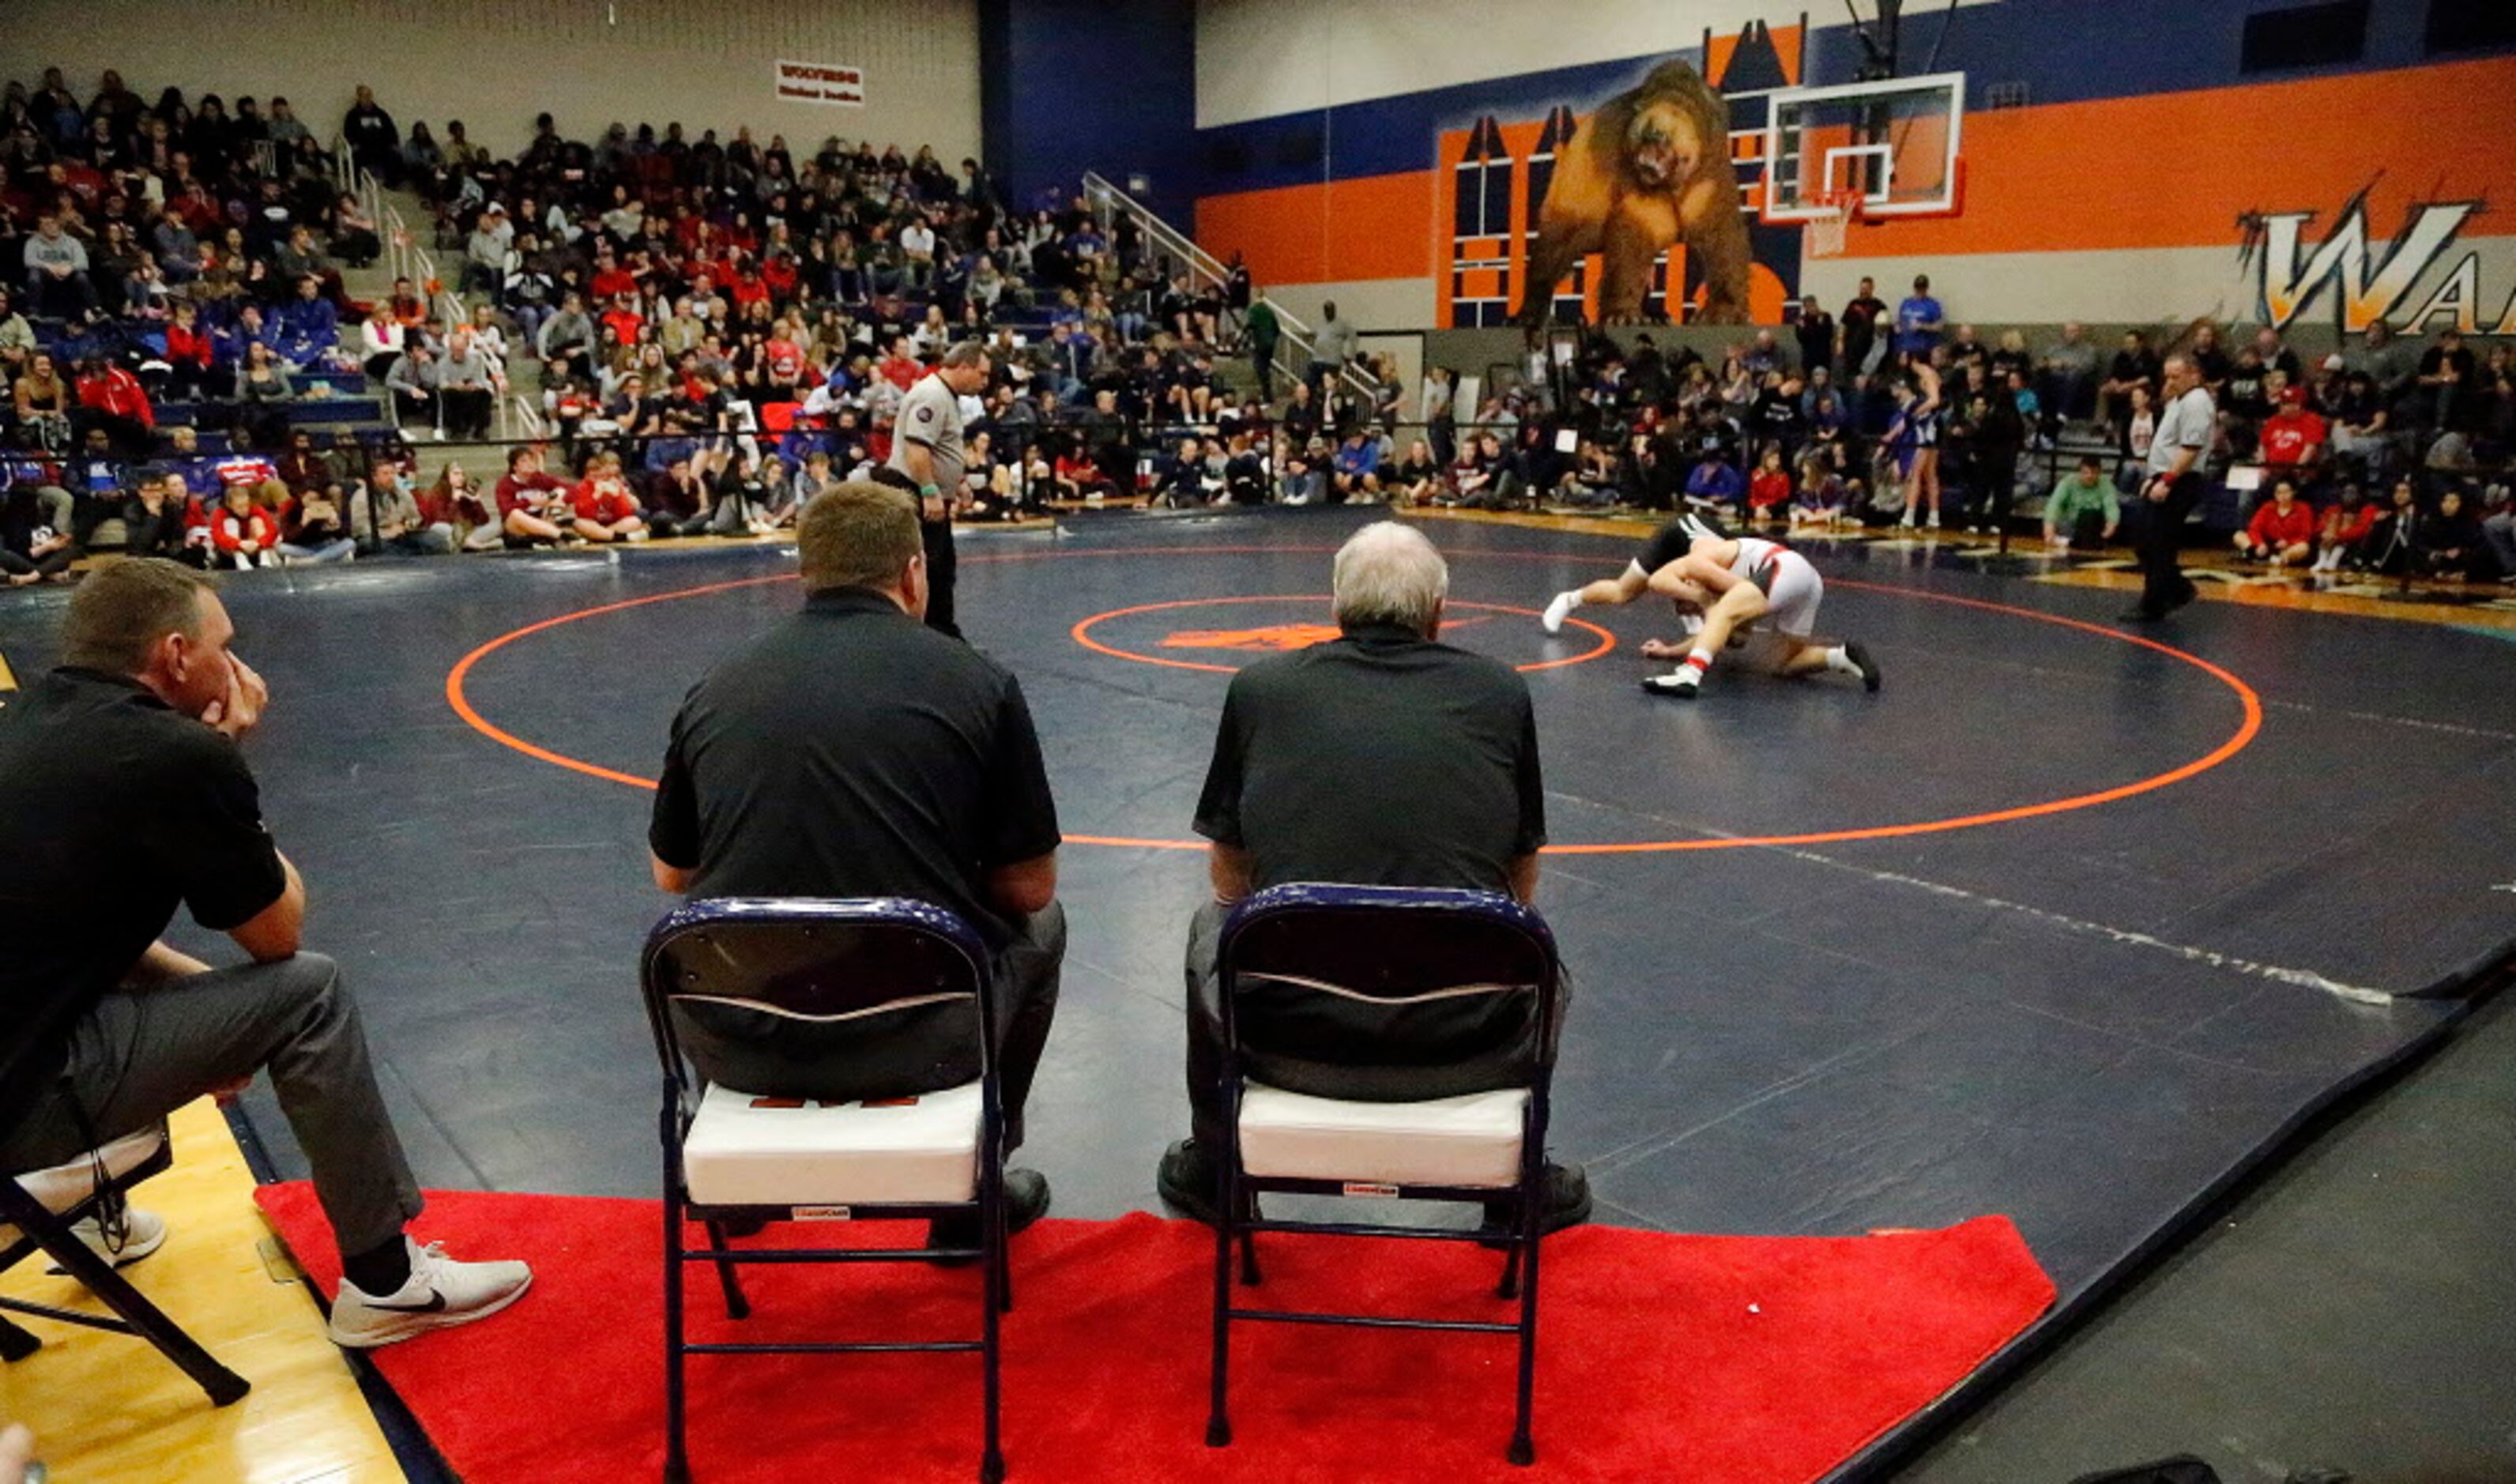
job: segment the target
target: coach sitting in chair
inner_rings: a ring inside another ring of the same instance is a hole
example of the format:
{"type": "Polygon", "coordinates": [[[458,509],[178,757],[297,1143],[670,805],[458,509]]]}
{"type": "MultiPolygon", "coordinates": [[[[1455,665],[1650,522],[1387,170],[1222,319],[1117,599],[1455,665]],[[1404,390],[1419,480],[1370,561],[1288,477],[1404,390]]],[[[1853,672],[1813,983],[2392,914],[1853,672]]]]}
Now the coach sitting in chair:
{"type": "MultiPolygon", "coordinates": [[[[522,1294],[531,1277],[522,1262],[457,1262],[404,1236],[422,1202],[379,1093],[357,1014],[332,959],[300,951],[306,888],[264,827],[256,783],[237,744],[257,725],[269,698],[262,679],[230,649],[235,630],[207,576],[164,560],[124,558],[90,573],[67,605],[60,665],[0,713],[0,1175],[56,1166],[151,1125],[204,1093],[231,1091],[266,1068],[336,1237],[346,1273],[328,1324],[336,1343],[368,1348],[492,1314],[522,1294]],[[204,927],[228,935],[253,961],[217,969],[159,941],[180,904],[204,927]]],[[[146,1255],[165,1235],[159,1218],[134,1210],[80,1235],[118,1263],[146,1255]]]]}
{"type": "MultiPolygon", "coordinates": [[[[1172,1146],[1159,1164],[1157,1189],[1172,1206],[1210,1224],[1216,1219],[1223,1107],[1219,1086],[1222,1047],[1215,972],[1219,932],[1227,906],[1260,889],[1295,882],[1470,888],[1531,898],[1545,832],[1539,758],[1531,699],[1523,678],[1498,661],[1437,642],[1447,584],[1447,565],[1428,539],[1413,528],[1384,521],[1360,530],[1334,557],[1333,590],[1340,639],[1248,664],[1231,682],[1194,827],[1212,841],[1210,871],[1215,899],[1194,917],[1188,949],[1188,1081],[1195,1136],[1172,1146]]],[[[1592,1201],[1579,1167],[1549,1165],[1545,1226],[1550,1231],[1587,1220],[1592,1201]]],[[[1389,1068],[1374,1091],[1394,1102],[1483,1089],[1449,1084],[1453,1068],[1389,1068]]],[[[1489,1226],[1509,1224],[1511,1202],[1488,1209],[1489,1226]]],[[[1339,1096],[1369,1097],[1348,1086],[1339,1096]]]]}
{"type": "MultiPolygon", "coordinates": [[[[674,722],[650,831],[656,883],[697,897],[907,897],[941,906],[966,920],[995,951],[996,1047],[1010,1148],[1021,1143],[1024,1106],[1055,1013],[1067,934],[1063,910],[1055,899],[1059,827],[1036,736],[1019,685],[1010,673],[964,643],[922,625],[929,592],[916,505],[910,495],[870,483],[846,483],[814,497],[797,522],[801,575],[808,593],[803,612],[719,664],[690,693],[674,722]]],[[[1034,1170],[1006,1171],[1007,1223],[1018,1232],[1048,1209],[1048,1183],[1034,1170]]],[[[932,1246],[977,1246],[977,1231],[937,1230],[932,1246]]]]}

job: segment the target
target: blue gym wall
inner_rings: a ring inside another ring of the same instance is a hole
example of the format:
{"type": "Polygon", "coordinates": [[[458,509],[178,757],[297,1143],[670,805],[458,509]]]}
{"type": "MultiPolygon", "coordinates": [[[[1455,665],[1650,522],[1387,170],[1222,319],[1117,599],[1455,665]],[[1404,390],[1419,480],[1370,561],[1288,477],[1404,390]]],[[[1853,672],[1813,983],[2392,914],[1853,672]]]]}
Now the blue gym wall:
{"type": "Polygon", "coordinates": [[[1150,179],[1149,204],[1183,231],[1194,231],[1197,143],[1195,106],[1195,7],[1186,0],[981,0],[982,121],[987,166],[1018,204],[1028,205],[1043,188],[1071,189],[1086,170],[1097,171],[1124,189],[1132,172],[1150,179]]]}

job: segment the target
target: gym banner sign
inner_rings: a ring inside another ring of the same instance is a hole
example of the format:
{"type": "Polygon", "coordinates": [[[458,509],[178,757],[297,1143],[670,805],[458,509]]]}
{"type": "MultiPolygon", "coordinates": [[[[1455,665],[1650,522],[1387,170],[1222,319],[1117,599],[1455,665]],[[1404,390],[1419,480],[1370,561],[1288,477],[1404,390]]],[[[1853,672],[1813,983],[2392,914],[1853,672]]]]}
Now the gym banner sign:
{"type": "Polygon", "coordinates": [[[783,102],[845,106],[862,106],[865,101],[863,72],[856,67],[779,60],[775,63],[776,97],[783,102]]]}

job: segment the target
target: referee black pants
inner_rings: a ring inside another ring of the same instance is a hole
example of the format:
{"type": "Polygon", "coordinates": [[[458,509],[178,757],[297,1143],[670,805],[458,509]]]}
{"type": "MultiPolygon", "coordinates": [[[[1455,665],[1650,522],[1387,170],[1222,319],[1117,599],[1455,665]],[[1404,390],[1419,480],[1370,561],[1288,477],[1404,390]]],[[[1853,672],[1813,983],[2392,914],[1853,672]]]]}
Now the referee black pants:
{"type": "Polygon", "coordinates": [[[2145,502],[2144,519],[2138,553],[2145,583],[2139,611],[2152,617],[2160,616],[2192,600],[2195,587],[2180,570],[2179,552],[2184,527],[2202,493],[2202,476],[2196,470],[2170,482],[2164,499],[2145,502]]]}
{"type": "Polygon", "coordinates": [[[951,522],[947,519],[940,522],[919,522],[928,578],[929,594],[925,622],[928,627],[956,638],[962,637],[956,621],[954,599],[957,561],[951,522]]]}

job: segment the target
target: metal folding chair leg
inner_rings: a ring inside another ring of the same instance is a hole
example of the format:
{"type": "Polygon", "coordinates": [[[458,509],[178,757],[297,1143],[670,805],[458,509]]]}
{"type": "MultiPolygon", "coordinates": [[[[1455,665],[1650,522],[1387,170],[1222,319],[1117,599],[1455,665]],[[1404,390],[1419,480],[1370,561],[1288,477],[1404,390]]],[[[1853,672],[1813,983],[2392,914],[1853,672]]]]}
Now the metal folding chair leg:
{"type": "MultiPolygon", "coordinates": [[[[710,1264],[716,1268],[728,1314],[731,1319],[739,1320],[749,1317],[750,1306],[741,1287],[735,1263],[731,1262],[718,1262],[710,1264]]],[[[722,1253],[730,1249],[721,1222],[707,1221],[704,1225],[710,1248],[722,1253]]]]}
{"type": "Polygon", "coordinates": [[[1544,1178],[1542,1167],[1532,1171],[1525,1180],[1521,1236],[1513,1254],[1515,1268],[1522,1251],[1527,1253],[1526,1270],[1519,1296],[1521,1304],[1515,1430],[1505,1456],[1511,1464],[1528,1467],[1535,1462],[1532,1429],[1533,1388],[1541,1243],[1541,1207],[1536,1183],[1544,1178]]]}
{"type": "Polygon", "coordinates": [[[1001,1379],[1000,1351],[1000,1315],[1011,1308],[1009,1244],[1000,1161],[985,1181],[982,1194],[986,1206],[982,1222],[985,1251],[985,1292],[983,1304],[984,1445],[979,1474],[980,1484],[1002,1484],[1006,1467],[1000,1440],[1001,1379]]]}
{"type": "Polygon", "coordinates": [[[8,1213],[52,1260],[105,1304],[131,1333],[146,1339],[200,1386],[215,1405],[224,1407],[240,1399],[250,1391],[250,1383],[221,1364],[178,1325],[142,1294],[105,1260],[102,1259],[59,1223],[40,1217],[35,1221],[15,1210],[8,1213]]]}
{"type": "MultiPolygon", "coordinates": [[[[1216,1226],[1213,1277],[1213,1325],[1210,1369],[1210,1409],[1205,1440],[1209,1448],[1223,1448],[1232,1442],[1232,1431],[1228,1410],[1228,1371],[1234,1255],[1238,1196],[1236,1181],[1227,1178],[1226,1200],[1218,1207],[1221,1218],[1216,1226]]],[[[1244,1242],[1249,1234],[1239,1233],[1244,1242]]]]}
{"type": "Polygon", "coordinates": [[[684,1351],[685,1286],[684,1262],[680,1255],[686,1223],[677,1184],[668,1172],[672,1152],[668,1142],[668,1171],[663,1202],[666,1378],[666,1419],[667,1452],[663,1472],[666,1484],[686,1484],[690,1477],[686,1433],[686,1357],[684,1351]]]}
{"type": "Polygon", "coordinates": [[[13,1323],[4,1317],[0,1317],[0,1362],[15,1362],[34,1353],[41,1347],[42,1341],[38,1336],[13,1323]]]}

